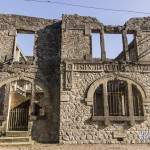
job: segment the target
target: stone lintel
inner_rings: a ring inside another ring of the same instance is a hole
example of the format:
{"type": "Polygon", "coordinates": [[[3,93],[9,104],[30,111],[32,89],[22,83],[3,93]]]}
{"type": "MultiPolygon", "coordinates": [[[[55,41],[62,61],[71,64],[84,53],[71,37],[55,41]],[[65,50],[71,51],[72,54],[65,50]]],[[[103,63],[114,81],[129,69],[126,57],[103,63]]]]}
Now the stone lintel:
{"type": "Polygon", "coordinates": [[[118,24],[118,26],[106,25],[104,27],[106,33],[113,33],[111,34],[116,33],[118,34],[121,33],[122,27],[123,29],[123,26],[119,26],[118,24]]]}

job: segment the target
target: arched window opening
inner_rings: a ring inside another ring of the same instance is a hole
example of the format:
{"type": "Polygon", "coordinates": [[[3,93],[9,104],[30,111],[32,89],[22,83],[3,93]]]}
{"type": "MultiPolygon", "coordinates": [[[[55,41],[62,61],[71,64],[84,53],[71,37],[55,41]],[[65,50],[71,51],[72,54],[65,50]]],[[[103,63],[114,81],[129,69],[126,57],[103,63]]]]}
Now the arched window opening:
{"type": "Polygon", "coordinates": [[[131,125],[134,125],[136,121],[143,121],[147,118],[144,116],[143,105],[143,97],[141,89],[135,84],[130,81],[123,80],[119,79],[115,79],[113,80],[105,80],[103,83],[99,84],[97,88],[95,89],[96,84],[94,84],[94,87],[95,91],[93,97],[93,104],[94,102],[93,111],[93,120],[99,120],[104,121],[104,122],[107,126],[111,121],[116,122],[130,122],[131,125]]]}
{"type": "Polygon", "coordinates": [[[128,108],[128,95],[127,91],[128,91],[127,83],[126,81],[118,80],[110,80],[112,81],[108,81],[107,86],[108,99],[109,111],[109,115],[112,116],[127,116],[129,115],[128,108]]]}
{"type": "Polygon", "coordinates": [[[104,114],[104,102],[103,104],[104,101],[103,96],[104,98],[103,93],[103,84],[102,84],[95,90],[94,97],[94,115],[97,116],[103,116],[104,114]]]}
{"type": "Polygon", "coordinates": [[[133,102],[134,114],[136,116],[143,116],[144,115],[143,112],[143,105],[142,100],[143,102],[142,97],[142,96],[140,92],[137,87],[138,86],[132,85],[133,98],[133,102]]]}

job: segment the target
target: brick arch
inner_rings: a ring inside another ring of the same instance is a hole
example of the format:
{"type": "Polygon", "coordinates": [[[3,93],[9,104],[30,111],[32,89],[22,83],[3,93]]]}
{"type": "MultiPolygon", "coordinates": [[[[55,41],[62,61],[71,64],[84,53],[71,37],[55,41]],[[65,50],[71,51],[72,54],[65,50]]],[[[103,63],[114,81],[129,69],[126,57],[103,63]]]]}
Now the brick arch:
{"type": "Polygon", "coordinates": [[[136,85],[139,90],[140,91],[142,95],[143,101],[146,101],[147,95],[145,91],[145,88],[138,82],[133,80],[128,77],[121,76],[119,75],[120,76],[116,75],[118,76],[112,75],[108,76],[107,76],[100,79],[98,79],[91,84],[87,92],[87,94],[85,100],[86,104],[89,105],[93,105],[93,96],[96,89],[100,84],[104,84],[105,83],[109,80],[112,80],[116,78],[122,80],[127,81],[127,83],[130,83],[136,85]]]}

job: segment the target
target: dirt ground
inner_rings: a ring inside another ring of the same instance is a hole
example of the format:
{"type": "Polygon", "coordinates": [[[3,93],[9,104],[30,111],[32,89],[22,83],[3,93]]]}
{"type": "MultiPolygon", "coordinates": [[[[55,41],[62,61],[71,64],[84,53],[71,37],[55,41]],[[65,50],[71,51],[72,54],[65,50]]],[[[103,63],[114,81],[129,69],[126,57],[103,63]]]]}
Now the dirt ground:
{"type": "Polygon", "coordinates": [[[138,144],[126,145],[110,144],[107,145],[103,144],[89,144],[73,145],[64,145],[48,144],[38,144],[34,145],[28,145],[20,146],[22,145],[18,146],[0,146],[0,150],[150,150],[150,144],[142,144],[144,145],[138,144]]]}

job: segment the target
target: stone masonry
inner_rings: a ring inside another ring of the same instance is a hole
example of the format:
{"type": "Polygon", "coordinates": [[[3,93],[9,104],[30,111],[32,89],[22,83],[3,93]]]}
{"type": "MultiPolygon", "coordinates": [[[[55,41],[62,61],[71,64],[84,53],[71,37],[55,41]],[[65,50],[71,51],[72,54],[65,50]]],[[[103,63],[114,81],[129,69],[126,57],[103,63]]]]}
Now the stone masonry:
{"type": "Polygon", "coordinates": [[[146,144],[150,142],[150,61],[150,17],[140,18],[133,18],[129,20],[122,26],[116,26],[104,25],[95,18],[76,15],[63,15],[61,20],[53,20],[15,15],[1,15],[0,16],[0,73],[0,87],[6,85],[4,100],[4,109],[0,117],[1,126],[0,127],[1,138],[6,137],[8,131],[7,127],[9,111],[8,87],[10,83],[19,80],[25,80],[30,82],[32,86],[32,93],[30,105],[29,124],[28,133],[32,141],[43,143],[83,144],[121,144],[146,144]],[[129,112],[129,116],[110,116],[107,99],[107,81],[116,79],[128,82],[129,112]],[[24,33],[28,34],[32,33],[35,35],[35,39],[32,59],[25,61],[15,61],[14,52],[16,49],[16,39],[17,33],[24,33]],[[105,33],[122,35],[123,50],[116,59],[110,59],[106,57],[107,51],[105,47],[105,40],[104,35],[105,33]],[[104,116],[94,116],[93,113],[94,106],[93,101],[93,97],[96,89],[100,84],[104,85],[103,89],[105,94],[104,97],[104,111],[104,116]],[[134,109],[132,91],[132,85],[136,85],[141,94],[142,100],[142,106],[144,115],[140,116],[134,116],[134,109]],[[101,58],[92,58],[92,42],[91,33],[100,33],[101,58]],[[44,90],[45,96],[41,101],[37,101],[35,97],[35,85],[41,86],[44,90]],[[43,114],[35,114],[35,105],[39,105],[43,114]],[[128,44],[127,34],[131,34],[135,37],[132,42],[128,44]]]}

